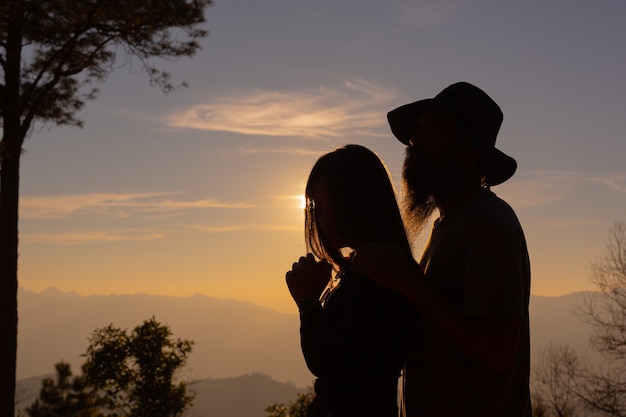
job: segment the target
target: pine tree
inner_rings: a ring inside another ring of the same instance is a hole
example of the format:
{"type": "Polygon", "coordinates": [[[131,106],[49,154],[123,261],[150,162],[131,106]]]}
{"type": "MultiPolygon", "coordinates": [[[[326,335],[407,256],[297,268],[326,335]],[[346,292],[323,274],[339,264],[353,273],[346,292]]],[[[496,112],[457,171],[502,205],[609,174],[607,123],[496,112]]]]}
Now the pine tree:
{"type": "Polygon", "coordinates": [[[0,145],[0,339],[0,416],[14,416],[17,337],[17,287],[19,176],[23,143],[36,122],[51,124],[82,126],[82,121],[76,117],[87,100],[94,99],[98,92],[95,85],[105,80],[116,64],[130,63],[134,59],[139,61],[150,82],[167,92],[175,88],[169,73],[159,70],[152,62],[151,58],[174,59],[193,55],[199,48],[199,40],[208,34],[201,26],[205,21],[204,10],[213,0],[1,0],[0,5],[0,67],[4,76],[0,83],[0,123],[2,130],[0,145]]]}

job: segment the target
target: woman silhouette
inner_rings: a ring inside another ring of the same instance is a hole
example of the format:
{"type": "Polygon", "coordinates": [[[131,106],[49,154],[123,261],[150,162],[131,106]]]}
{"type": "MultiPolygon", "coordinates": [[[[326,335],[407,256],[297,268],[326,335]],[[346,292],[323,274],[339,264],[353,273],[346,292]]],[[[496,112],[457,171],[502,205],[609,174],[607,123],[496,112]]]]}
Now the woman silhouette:
{"type": "Polygon", "coordinates": [[[350,271],[350,258],[360,245],[373,242],[389,242],[397,244],[411,257],[411,251],[388,172],[381,160],[371,151],[361,145],[348,145],[320,157],[312,169],[306,187],[305,236],[308,254],[300,258],[286,275],[287,285],[299,308],[301,324],[301,346],[308,368],[317,378],[315,382],[315,398],[308,411],[308,416],[330,416],[334,417],[355,416],[398,417],[397,394],[398,378],[405,362],[414,314],[407,301],[398,293],[382,288],[367,277],[350,271]],[[331,279],[333,271],[337,274],[331,279]]]}

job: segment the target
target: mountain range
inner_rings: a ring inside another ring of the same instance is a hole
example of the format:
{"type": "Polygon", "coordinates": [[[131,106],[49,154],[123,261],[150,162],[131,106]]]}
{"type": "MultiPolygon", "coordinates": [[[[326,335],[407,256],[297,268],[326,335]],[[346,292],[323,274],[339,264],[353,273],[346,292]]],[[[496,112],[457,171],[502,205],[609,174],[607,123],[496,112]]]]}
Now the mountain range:
{"type": "Polygon", "coordinates": [[[18,379],[52,373],[54,369],[54,364],[62,360],[71,364],[77,372],[85,359],[81,357],[88,345],[88,340],[93,330],[112,324],[117,327],[130,330],[153,316],[161,323],[169,326],[175,338],[191,340],[195,343],[188,362],[189,379],[226,378],[255,372],[271,375],[275,380],[290,382],[302,387],[312,384],[312,377],[305,365],[300,351],[298,316],[267,309],[245,302],[214,298],[198,295],[187,297],[177,297],[146,295],[100,295],[82,296],[75,293],[62,292],[52,288],[39,293],[20,289],[18,295],[19,322],[18,329],[18,379]]]}
{"type": "MultiPolygon", "coordinates": [[[[51,288],[39,293],[20,288],[18,296],[19,308],[18,353],[18,378],[24,386],[29,380],[38,381],[42,375],[53,373],[54,364],[62,360],[71,364],[74,371],[78,374],[91,331],[112,323],[117,327],[131,329],[153,316],[160,322],[169,325],[174,337],[195,341],[194,348],[189,360],[185,378],[196,381],[196,403],[201,415],[221,401],[233,401],[233,406],[224,405],[219,413],[210,412],[206,415],[229,416],[227,409],[239,410],[241,416],[254,414],[241,412],[234,404],[241,401],[243,391],[249,406],[255,409],[258,416],[263,416],[263,408],[271,403],[291,401],[314,380],[306,367],[299,348],[299,322],[297,314],[287,314],[240,301],[215,298],[201,295],[177,297],[136,294],[132,295],[96,295],[84,296],[51,288]],[[254,393],[255,403],[249,396],[254,393]]],[[[530,308],[531,324],[531,359],[535,364],[541,349],[551,344],[565,344],[584,352],[591,329],[574,314],[575,307],[581,304],[584,293],[579,292],[556,297],[531,296],[530,308]]]]}
{"type": "MultiPolygon", "coordinates": [[[[279,382],[267,375],[259,373],[252,373],[230,378],[204,379],[190,383],[189,388],[195,395],[191,409],[184,415],[192,417],[262,417],[266,415],[264,410],[270,405],[279,403],[286,405],[296,399],[298,393],[306,391],[290,383],[279,382]]],[[[18,381],[17,390],[17,405],[19,416],[27,416],[26,409],[36,398],[40,389],[43,376],[39,376],[18,381]]]]}

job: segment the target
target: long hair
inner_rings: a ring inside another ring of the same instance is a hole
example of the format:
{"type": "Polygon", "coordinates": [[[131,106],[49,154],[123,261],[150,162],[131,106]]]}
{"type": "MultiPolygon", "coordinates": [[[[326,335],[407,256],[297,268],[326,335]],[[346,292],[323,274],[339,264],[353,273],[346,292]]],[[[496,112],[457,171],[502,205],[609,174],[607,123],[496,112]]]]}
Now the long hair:
{"type": "Polygon", "coordinates": [[[326,188],[329,198],[329,205],[326,209],[332,211],[336,220],[339,233],[348,246],[358,250],[358,244],[378,242],[389,242],[397,244],[410,255],[411,251],[389,173],[381,160],[371,151],[363,146],[351,144],[344,146],[326,154],[319,158],[312,169],[307,182],[305,194],[307,201],[305,212],[305,238],[308,250],[318,258],[327,260],[341,269],[348,261],[339,249],[332,246],[317,223],[315,212],[315,196],[311,194],[318,184],[326,188]]]}

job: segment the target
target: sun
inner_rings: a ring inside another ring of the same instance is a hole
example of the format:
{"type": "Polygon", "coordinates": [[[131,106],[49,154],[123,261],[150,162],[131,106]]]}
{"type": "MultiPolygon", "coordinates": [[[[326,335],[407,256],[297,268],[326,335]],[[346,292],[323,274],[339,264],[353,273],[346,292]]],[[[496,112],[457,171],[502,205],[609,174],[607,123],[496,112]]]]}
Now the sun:
{"type": "Polygon", "coordinates": [[[299,203],[299,207],[300,209],[304,209],[306,206],[306,199],[305,195],[298,195],[296,197],[299,203]]]}

